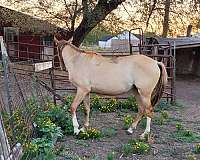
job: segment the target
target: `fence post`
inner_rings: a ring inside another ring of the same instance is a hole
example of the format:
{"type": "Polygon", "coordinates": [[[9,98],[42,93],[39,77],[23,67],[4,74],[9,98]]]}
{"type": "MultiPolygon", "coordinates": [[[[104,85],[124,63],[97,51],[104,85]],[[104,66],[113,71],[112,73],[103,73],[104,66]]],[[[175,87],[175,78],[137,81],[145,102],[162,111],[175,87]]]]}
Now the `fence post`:
{"type": "Polygon", "coordinates": [[[10,153],[10,146],[8,142],[8,140],[5,129],[4,130],[3,120],[1,115],[1,111],[0,114],[0,160],[3,160],[8,158],[10,153]]]}
{"type": "Polygon", "coordinates": [[[11,117],[9,121],[9,122],[11,126],[13,136],[14,144],[15,142],[15,137],[16,137],[14,129],[14,125],[12,119],[13,119],[12,117],[13,113],[12,106],[11,97],[9,87],[9,75],[8,60],[9,60],[8,55],[6,49],[4,45],[3,38],[1,35],[0,37],[1,48],[2,54],[3,69],[4,75],[4,80],[6,92],[7,98],[7,106],[6,110],[9,114],[10,118],[11,117]]]}
{"type": "Polygon", "coordinates": [[[174,48],[173,62],[173,77],[174,75],[173,84],[173,89],[174,87],[173,92],[173,99],[172,103],[175,104],[176,102],[176,83],[175,85],[176,81],[176,44],[174,40],[174,46],[173,50],[174,48]]]}
{"type": "Polygon", "coordinates": [[[3,38],[4,37],[0,36],[1,49],[2,53],[2,57],[3,71],[4,80],[6,91],[7,96],[8,100],[8,103],[6,109],[7,112],[10,113],[11,103],[11,98],[9,90],[9,85],[8,78],[9,74],[8,71],[9,73],[8,66],[8,55],[5,47],[3,42],[3,38]]]}
{"type": "MultiPolygon", "coordinates": [[[[55,93],[55,89],[54,78],[54,68],[53,67],[49,69],[49,72],[51,84],[52,89],[55,93]]],[[[53,93],[53,101],[56,106],[56,97],[53,93]]],[[[52,61],[52,63],[53,63],[53,62],[52,61]]],[[[53,66],[53,65],[52,64],[52,66],[53,66]]]]}

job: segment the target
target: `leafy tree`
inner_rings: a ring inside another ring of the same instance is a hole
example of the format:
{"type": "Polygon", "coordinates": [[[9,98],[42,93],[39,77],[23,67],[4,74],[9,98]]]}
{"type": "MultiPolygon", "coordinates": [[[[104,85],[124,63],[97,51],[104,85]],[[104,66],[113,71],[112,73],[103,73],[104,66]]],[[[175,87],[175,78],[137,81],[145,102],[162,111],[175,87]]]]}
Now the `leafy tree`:
{"type": "Polygon", "coordinates": [[[98,24],[105,19],[108,14],[109,14],[125,1],[126,0],[37,0],[33,1],[21,0],[6,0],[13,4],[19,7],[19,6],[23,6],[20,10],[25,11],[33,14],[36,16],[49,19],[52,22],[62,25],[65,29],[66,30],[60,30],[60,34],[66,39],[70,39],[73,35],[73,44],[77,46],[78,46],[82,43],[84,39],[93,28],[98,24]]]}
{"type": "Polygon", "coordinates": [[[98,40],[108,35],[111,35],[111,33],[105,29],[106,28],[102,25],[104,24],[100,24],[98,25],[93,29],[92,30],[86,37],[83,42],[83,43],[87,45],[87,44],[92,45],[92,44],[96,44],[98,40]]]}
{"type": "Polygon", "coordinates": [[[167,37],[168,32],[169,28],[169,21],[170,7],[170,0],[165,0],[165,2],[164,7],[165,5],[164,9],[164,13],[163,28],[162,35],[163,37],[167,37]]]}
{"type": "MultiPolygon", "coordinates": [[[[64,30],[60,30],[59,33],[66,39],[70,39],[73,35],[73,44],[79,46],[83,42],[84,38],[90,39],[89,37],[94,34],[88,35],[90,32],[94,32],[96,26],[101,23],[112,33],[117,33],[123,30],[134,28],[142,28],[147,32],[155,32],[161,34],[163,37],[176,35],[186,33],[186,28],[190,23],[193,27],[193,31],[197,30],[199,25],[200,0],[131,0],[29,0],[31,1],[23,0],[4,0],[15,7],[23,11],[41,18],[47,19],[51,22],[63,26],[64,30]]],[[[3,3],[7,6],[9,5],[7,4],[3,3]]],[[[0,2],[1,4],[4,2],[0,2]]]]}
{"type": "MultiPolygon", "coordinates": [[[[182,34],[186,34],[187,25],[192,24],[194,29],[195,30],[199,20],[200,5],[200,1],[198,0],[144,0],[133,0],[129,3],[131,7],[126,7],[131,16],[132,22],[134,22],[134,26],[141,27],[147,32],[157,32],[155,33],[160,34],[164,37],[168,36],[172,36],[182,34]]],[[[130,28],[130,26],[127,27],[130,28]]]]}

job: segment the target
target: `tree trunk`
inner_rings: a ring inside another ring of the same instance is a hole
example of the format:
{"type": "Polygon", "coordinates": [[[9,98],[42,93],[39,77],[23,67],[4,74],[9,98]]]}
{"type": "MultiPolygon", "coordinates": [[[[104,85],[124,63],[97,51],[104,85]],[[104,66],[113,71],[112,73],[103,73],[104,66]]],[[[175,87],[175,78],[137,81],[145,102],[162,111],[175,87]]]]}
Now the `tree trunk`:
{"type": "Polygon", "coordinates": [[[187,30],[187,34],[186,35],[187,37],[191,37],[192,27],[192,25],[188,25],[187,30]]]}
{"type": "Polygon", "coordinates": [[[82,43],[84,39],[91,30],[100,22],[105,19],[106,16],[115,9],[123,2],[126,0],[109,0],[111,1],[103,0],[99,0],[98,4],[96,6],[89,14],[87,9],[87,13],[83,13],[83,18],[80,24],[74,32],[73,35],[73,44],[78,47],[82,43]]]}
{"type": "Polygon", "coordinates": [[[169,20],[170,6],[170,0],[165,0],[165,11],[163,24],[163,28],[162,37],[166,38],[168,34],[169,26],[169,20]]]}

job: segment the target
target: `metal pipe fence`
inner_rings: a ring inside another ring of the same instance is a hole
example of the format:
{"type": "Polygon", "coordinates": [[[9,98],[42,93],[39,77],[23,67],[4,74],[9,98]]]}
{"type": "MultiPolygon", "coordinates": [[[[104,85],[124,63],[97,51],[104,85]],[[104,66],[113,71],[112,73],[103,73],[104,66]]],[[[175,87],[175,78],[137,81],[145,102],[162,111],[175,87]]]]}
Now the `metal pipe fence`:
{"type": "MultiPolygon", "coordinates": [[[[69,79],[68,72],[64,72],[60,70],[59,66],[59,62],[55,55],[57,55],[55,46],[36,45],[32,44],[23,43],[19,43],[19,47],[21,45],[28,47],[26,48],[33,47],[40,47],[40,51],[44,49],[44,47],[49,47],[54,49],[54,55],[47,55],[42,52],[37,52],[37,53],[29,51],[28,55],[29,54],[32,54],[43,55],[30,58],[26,57],[26,61],[24,62],[26,66],[24,69],[24,64],[20,61],[21,66],[16,68],[18,72],[22,74],[27,72],[28,70],[30,71],[29,67],[28,69],[29,63],[26,62],[42,62],[47,60],[47,59],[53,62],[53,70],[50,76],[46,76],[45,78],[47,81],[51,79],[51,81],[53,85],[49,85],[53,90],[56,93],[64,95],[67,94],[73,94],[76,90],[74,86],[69,82],[69,79]]],[[[169,76],[168,79],[169,82],[164,93],[163,98],[172,103],[175,101],[175,79],[174,74],[175,70],[174,65],[175,67],[175,62],[174,58],[172,54],[171,47],[168,43],[168,45],[157,44],[151,45],[146,45],[142,42],[140,46],[132,46],[130,43],[130,47],[134,48],[135,47],[140,47],[140,53],[148,56],[156,60],[161,61],[165,64],[169,76]]],[[[117,97],[120,98],[127,98],[127,95],[121,95],[117,97]]],[[[124,56],[122,52],[122,54],[117,53],[119,54],[116,56],[124,56]]],[[[15,58],[19,60],[21,58],[17,57],[13,57],[13,59],[15,58]]],[[[55,96],[54,98],[54,102],[55,102],[57,98],[55,96]]],[[[11,51],[8,47],[8,52],[12,52],[11,51]]],[[[48,75],[49,73],[48,72],[44,73],[44,74],[48,75]]],[[[22,51],[17,51],[20,52],[22,51]]]]}
{"type": "MultiPolygon", "coordinates": [[[[32,54],[43,55],[30,58],[26,57],[24,61],[19,61],[20,57],[16,57],[15,61],[11,63],[6,59],[2,56],[2,61],[4,65],[0,67],[1,71],[0,78],[0,135],[0,152],[1,160],[10,158],[11,159],[18,159],[21,157],[23,148],[27,143],[34,135],[33,130],[34,127],[33,120],[36,109],[44,109],[45,103],[52,102],[57,103],[61,100],[63,103],[63,96],[75,93],[76,89],[69,81],[69,77],[68,72],[66,72],[59,70],[58,63],[60,63],[56,60],[54,55],[46,55],[43,53],[39,53],[31,52],[28,54],[32,54]],[[35,72],[34,67],[35,62],[45,62],[49,60],[53,62],[53,69],[50,69],[39,72],[35,72]],[[35,107],[31,105],[33,101],[37,104],[35,107]],[[19,133],[19,129],[20,127],[24,128],[19,133]],[[23,119],[18,119],[19,115],[23,119]],[[16,123],[17,119],[19,123],[16,123]]],[[[150,55],[148,54],[146,55],[152,58],[161,61],[166,65],[167,71],[169,75],[169,82],[164,92],[163,98],[170,102],[174,102],[175,100],[174,65],[175,67],[174,57],[170,54],[166,55],[150,55]]],[[[130,95],[119,95],[117,98],[123,99],[128,97],[130,95]]],[[[42,45],[36,45],[34,46],[40,47],[45,47],[42,45]]],[[[35,44],[22,44],[25,45],[29,45],[33,46],[35,44]]],[[[163,46],[169,50],[168,46],[163,46]]],[[[26,155],[27,160],[30,155],[26,155]]],[[[9,47],[6,51],[10,52],[9,47]]],[[[120,56],[124,56],[123,54],[120,56]]]]}

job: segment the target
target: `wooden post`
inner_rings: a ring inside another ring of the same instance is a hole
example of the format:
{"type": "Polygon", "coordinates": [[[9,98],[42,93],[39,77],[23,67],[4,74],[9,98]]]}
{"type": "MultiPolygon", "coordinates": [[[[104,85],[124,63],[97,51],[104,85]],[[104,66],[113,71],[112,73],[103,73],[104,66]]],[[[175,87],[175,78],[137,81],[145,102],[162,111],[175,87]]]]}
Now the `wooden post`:
{"type": "Polygon", "coordinates": [[[156,57],[158,54],[158,47],[159,46],[155,45],[153,47],[153,55],[155,56],[155,60],[158,60],[158,57],[156,57]]]}
{"type": "MultiPolygon", "coordinates": [[[[50,78],[52,90],[55,92],[55,88],[54,79],[54,68],[53,67],[49,69],[50,78]]],[[[56,106],[56,97],[53,93],[53,101],[56,106]]]]}
{"type": "MultiPolygon", "coordinates": [[[[171,48],[165,48],[164,51],[164,56],[167,56],[169,52],[169,49],[171,48]]],[[[163,62],[166,67],[167,67],[167,64],[169,59],[167,58],[163,58],[163,62]]]]}
{"type": "MultiPolygon", "coordinates": [[[[6,133],[6,131],[3,124],[3,120],[0,111],[0,160],[17,160],[21,158],[22,154],[22,148],[20,143],[18,143],[12,148],[12,152],[11,150],[6,133]]],[[[3,67],[4,75],[4,80],[7,97],[7,104],[6,111],[9,113],[10,119],[9,121],[12,132],[13,140],[15,141],[12,143],[16,143],[15,138],[16,137],[14,129],[13,118],[12,119],[13,113],[11,100],[11,96],[9,88],[9,69],[8,64],[9,60],[8,55],[6,49],[4,45],[3,38],[4,37],[0,36],[0,42],[2,54],[3,67]]]]}
{"type": "Polygon", "coordinates": [[[192,25],[188,25],[187,30],[187,34],[186,35],[187,37],[191,37],[192,27],[192,25]]]}
{"type": "Polygon", "coordinates": [[[5,129],[3,125],[3,119],[2,121],[1,111],[0,113],[0,160],[8,159],[10,152],[10,146],[8,142],[8,140],[5,129]]]}

